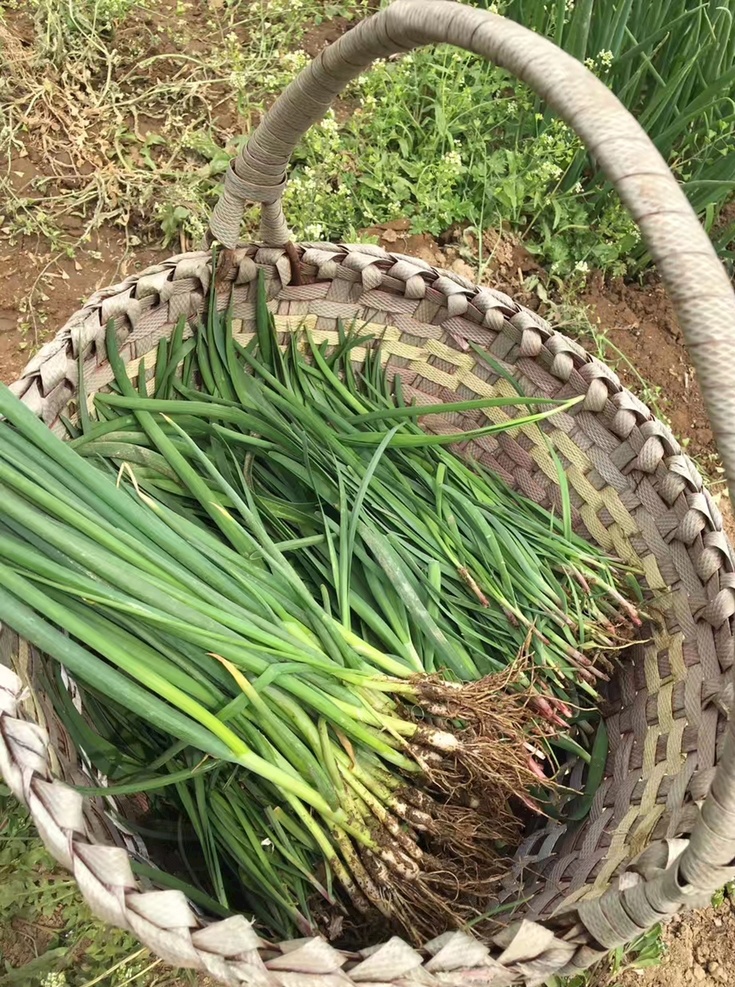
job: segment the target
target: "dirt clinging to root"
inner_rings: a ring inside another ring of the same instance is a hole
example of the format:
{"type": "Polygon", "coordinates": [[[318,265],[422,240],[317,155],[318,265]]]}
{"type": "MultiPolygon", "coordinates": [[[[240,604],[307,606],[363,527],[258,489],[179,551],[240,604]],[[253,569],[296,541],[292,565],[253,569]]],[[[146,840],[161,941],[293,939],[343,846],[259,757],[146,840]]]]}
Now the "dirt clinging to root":
{"type": "MultiPolygon", "coordinates": [[[[539,710],[540,694],[534,684],[522,688],[517,684],[526,672],[521,661],[503,672],[472,683],[449,683],[436,676],[412,679],[411,705],[403,708],[404,717],[415,720],[416,730],[407,751],[423,772],[385,800],[384,808],[373,806],[372,836],[376,847],[358,850],[355,856],[345,845],[342,851],[360,892],[356,906],[365,913],[379,913],[397,932],[417,943],[433,937],[440,930],[456,927],[483,914],[490,897],[507,870],[509,856],[515,850],[530,814],[542,812],[531,791],[541,788],[552,792],[554,783],[544,777],[531,755],[556,729],[539,710]]],[[[326,916],[328,927],[334,926],[334,915],[326,916]]],[[[347,930],[352,924],[348,919],[343,924],[347,930]]]]}

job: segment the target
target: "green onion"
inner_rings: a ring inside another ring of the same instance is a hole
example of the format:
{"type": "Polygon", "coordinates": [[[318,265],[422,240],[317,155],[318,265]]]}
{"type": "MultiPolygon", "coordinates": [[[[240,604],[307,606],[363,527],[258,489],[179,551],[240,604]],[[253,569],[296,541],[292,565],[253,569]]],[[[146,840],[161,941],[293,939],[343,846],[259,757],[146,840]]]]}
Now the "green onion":
{"type": "Polygon", "coordinates": [[[95,395],[98,420],[82,413],[68,444],[55,437],[4,387],[0,394],[0,482],[5,510],[0,525],[0,618],[73,675],[84,697],[85,719],[80,718],[55,675],[47,676],[58,713],[115,793],[146,791],[162,814],[179,818],[178,843],[201,900],[250,909],[268,930],[284,935],[312,933],[337,915],[376,911],[414,940],[484,914],[487,896],[521,830],[520,807],[554,803],[554,782],[539,768],[575,755],[590,762],[587,787],[576,811],[586,808],[602,775],[606,746],[600,730],[591,755],[583,745],[593,729],[599,654],[620,648],[639,615],[622,590],[635,590],[635,575],[602,555],[572,532],[572,507],[561,460],[554,454],[563,497],[560,520],[514,492],[477,464],[464,462],[445,446],[572,412],[579,399],[490,398],[445,405],[406,405],[399,382],[389,385],[379,347],[343,325],[334,351],[305,335],[280,348],[261,280],[258,287],[256,338],[245,348],[233,341],[229,317],[210,307],[207,324],[187,340],[183,320],[157,352],[153,397],[148,397],[142,363],[137,388],[127,377],[111,325],[106,349],[115,374],[115,392],[95,395]],[[458,433],[422,431],[439,415],[519,408],[520,417],[458,433]],[[191,839],[199,848],[206,875],[199,877],[185,847],[191,839]],[[358,341],[368,352],[362,368],[350,363],[358,341]],[[572,734],[572,710],[585,729],[572,734]]]}

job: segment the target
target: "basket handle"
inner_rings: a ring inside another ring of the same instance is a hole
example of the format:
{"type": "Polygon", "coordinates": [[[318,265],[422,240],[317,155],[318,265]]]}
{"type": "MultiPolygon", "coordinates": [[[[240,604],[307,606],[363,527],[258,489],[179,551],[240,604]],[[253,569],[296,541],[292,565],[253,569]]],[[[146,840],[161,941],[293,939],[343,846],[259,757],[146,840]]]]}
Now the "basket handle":
{"type": "MultiPolygon", "coordinates": [[[[273,104],[227,172],[225,186],[210,223],[212,235],[228,248],[236,245],[246,201],[262,202],[261,239],[268,245],[283,245],[290,239],[281,204],[289,158],[296,144],[312,124],[322,118],[337,95],[375,60],[429,43],[451,43],[487,58],[529,85],[580,136],[636,222],[673,303],[698,377],[718,448],[726,469],[730,492],[735,500],[735,294],[709,239],[675,178],[643,129],[602,82],[577,61],[549,41],[508,19],[449,0],[400,0],[357,25],[307,66],[273,104]]],[[[724,869],[735,859],[735,718],[700,819],[676,868],[665,872],[659,887],[646,892],[655,896],[655,912],[675,910],[702,893],[714,891],[731,877],[724,869]]],[[[625,899],[626,912],[635,909],[643,929],[656,922],[652,911],[625,899]]]]}
{"type": "Polygon", "coordinates": [[[583,65],[543,37],[503,17],[449,0],[398,0],[389,7],[358,24],[313,60],[279,96],[228,168],[222,193],[210,221],[211,235],[226,247],[236,247],[246,202],[262,203],[261,238],[267,246],[282,246],[291,239],[282,208],[287,166],[293,149],[309,128],[323,117],[337,96],[376,59],[431,43],[449,43],[474,52],[504,68],[531,87],[579,135],[637,223],[674,306],[699,379],[713,431],[735,503],[735,294],[707,235],[675,178],[643,129],[606,86],[583,65]]]}

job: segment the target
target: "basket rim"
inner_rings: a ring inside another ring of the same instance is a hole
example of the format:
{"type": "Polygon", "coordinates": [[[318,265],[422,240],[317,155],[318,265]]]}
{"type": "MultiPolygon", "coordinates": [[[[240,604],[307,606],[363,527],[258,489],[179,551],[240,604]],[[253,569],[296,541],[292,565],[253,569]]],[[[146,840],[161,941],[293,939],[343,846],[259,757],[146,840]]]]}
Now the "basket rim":
{"type": "MultiPolygon", "coordinates": [[[[83,835],[81,796],[50,778],[45,731],[19,717],[20,679],[0,666],[0,769],[16,795],[27,804],[45,842],[56,858],[70,868],[95,912],[106,920],[129,929],[171,963],[199,966],[214,976],[250,981],[255,971],[243,968],[244,955],[261,970],[305,973],[306,956],[320,955],[321,972],[337,972],[354,980],[373,979],[372,969],[389,971],[383,982],[390,982],[421,963],[428,973],[447,971],[459,952],[464,969],[492,968],[498,976],[528,977],[528,963],[547,975],[581,970],[605,954],[610,939],[608,911],[623,907],[631,893],[669,881],[687,841],[654,842],[604,897],[572,904],[552,919],[536,923],[525,919],[506,928],[489,946],[463,933],[447,933],[418,951],[397,939],[359,954],[345,954],[318,939],[275,946],[264,943],[243,916],[206,924],[193,913],[179,891],[137,891],[125,851],[118,847],[92,847],[83,835]],[[378,957],[397,966],[378,966],[378,957]]],[[[586,388],[588,410],[601,415],[611,401],[620,433],[645,426],[646,439],[634,468],[650,474],[664,467],[695,500],[688,521],[701,527],[703,505],[708,503],[701,476],[668,430],[639,400],[625,390],[609,368],[500,291],[476,286],[454,272],[431,267],[424,261],[369,245],[310,243],[296,246],[302,282],[316,285],[343,277],[364,291],[387,290],[409,297],[436,291],[444,300],[450,320],[468,317],[489,328],[496,324],[500,307],[515,313],[501,318],[529,353],[542,346],[556,379],[586,388]]],[[[176,313],[186,297],[189,319],[195,321],[212,286],[210,252],[179,254],[94,294],[27,366],[14,388],[52,427],[58,420],[60,386],[67,402],[74,392],[65,374],[76,366],[79,347],[96,359],[103,350],[107,317],[115,317],[126,331],[134,334],[152,308],[164,305],[176,313]]],[[[266,267],[273,295],[293,284],[292,258],[285,250],[249,244],[225,255],[215,275],[215,291],[253,283],[258,267],[266,267]]],[[[648,903],[649,925],[679,908],[656,900],[648,903]]],[[[645,927],[628,917],[624,927],[626,942],[645,927]]],[[[709,520],[712,533],[720,534],[716,509],[709,520]]],[[[724,539],[729,569],[735,568],[735,558],[724,539]]],[[[705,899],[699,894],[690,900],[698,904],[705,899]]]]}
{"type": "MultiPolygon", "coordinates": [[[[173,892],[136,892],[128,864],[113,847],[93,847],[82,838],[81,803],[76,793],[47,779],[47,736],[17,715],[17,680],[0,667],[0,767],[17,795],[25,800],[45,840],[68,865],[97,914],[134,932],[169,962],[197,966],[228,983],[277,981],[285,986],[294,973],[307,982],[337,975],[342,982],[387,983],[416,977],[464,982],[481,978],[497,987],[519,980],[531,987],[552,975],[582,971],[609,949],[627,942],[669,914],[700,903],[735,874],[730,866],[735,850],[735,719],[700,815],[693,820],[690,840],[657,842],[601,897],[576,903],[543,925],[522,920],[495,939],[493,949],[456,932],[418,951],[397,940],[364,952],[355,963],[319,939],[281,944],[279,953],[261,952],[254,930],[241,917],[199,928],[183,897],[173,892]]],[[[732,384],[735,361],[735,296],[708,238],[659,152],[606,86],[569,55],[516,23],[465,5],[438,0],[401,0],[355,27],[310,64],[273,104],[229,169],[209,226],[222,243],[234,249],[245,201],[261,201],[263,239],[280,244],[289,237],[281,204],[289,155],[299,137],[346,85],[376,57],[409,50],[421,43],[449,41],[491,59],[531,85],[582,138],[636,220],[675,306],[701,379],[706,405],[735,496],[735,394],[732,384]]],[[[681,504],[681,515],[666,537],[685,556],[693,543],[705,545],[693,578],[708,586],[701,605],[685,614],[696,633],[703,627],[710,636],[710,652],[703,655],[721,670],[732,666],[733,554],[699,473],[667,430],[620,383],[607,367],[579,353],[574,343],[538,324],[531,314],[517,307],[506,318],[524,354],[544,357],[551,375],[586,397],[581,414],[609,415],[608,430],[624,441],[634,435],[638,444],[627,464],[642,478],[658,477],[663,500],[681,504]]],[[[125,328],[142,330],[151,305],[183,306],[195,316],[210,285],[204,262],[180,257],[173,273],[164,266],[93,297],[27,369],[16,390],[51,426],[74,392],[74,349],[101,348],[108,316],[125,328]]],[[[451,319],[469,315],[490,330],[503,303],[490,291],[475,290],[445,272],[427,272],[419,266],[403,277],[405,258],[395,255],[388,271],[366,250],[346,251],[339,261],[314,245],[301,254],[322,278],[341,271],[370,292],[389,279],[403,283],[405,298],[437,292],[451,319]]],[[[245,282],[257,263],[270,267],[287,286],[292,272],[284,251],[256,250],[239,261],[238,274],[245,282]]]]}

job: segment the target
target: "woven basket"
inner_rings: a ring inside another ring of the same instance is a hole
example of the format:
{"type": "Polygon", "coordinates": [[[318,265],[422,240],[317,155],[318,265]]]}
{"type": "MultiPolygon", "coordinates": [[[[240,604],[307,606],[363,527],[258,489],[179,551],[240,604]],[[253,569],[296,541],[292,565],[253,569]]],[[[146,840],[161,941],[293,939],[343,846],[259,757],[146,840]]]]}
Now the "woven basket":
{"type": "MultiPolygon", "coordinates": [[[[483,943],[461,932],[447,933],[417,950],[397,939],[347,955],[318,939],[266,944],[243,916],[207,923],[178,892],[139,889],[124,844],[110,845],[103,807],[88,803],[54,777],[79,778],[79,762],[36,686],[33,650],[5,630],[0,640],[2,655],[13,660],[18,675],[0,664],[0,771],[15,794],[26,803],[48,848],[74,875],[91,908],[106,921],[131,930],[167,962],[204,970],[223,983],[281,987],[364,984],[541,984],[554,974],[573,974],[678,910],[702,904],[735,873],[735,741],[726,726],[733,658],[734,560],[717,511],[697,471],[670,433],[608,368],[507,296],[411,258],[364,245],[292,244],[280,205],[289,155],[303,132],[322,116],[336,95],[374,60],[430,42],[450,42],[490,58],[532,86],[583,139],[634,216],[676,306],[731,484],[735,474],[735,387],[735,301],[729,282],[681,190],[637,123],[581,64],[514,22],[446,0],[400,0],[327,48],[278,99],[230,170],[210,228],[225,249],[213,282],[208,252],[180,255],[94,295],[27,367],[13,389],[53,430],[63,433],[59,416],[74,413],[80,352],[89,391],[102,389],[113,377],[104,350],[105,326],[112,317],[134,378],[141,356],[150,370],[159,339],[171,333],[182,312],[194,325],[215,290],[219,308],[233,304],[237,331],[244,339],[253,332],[256,271],[264,270],[277,327],[286,334],[305,322],[318,340],[337,340],[337,319],[378,326],[391,373],[401,374],[407,393],[449,400],[508,394],[508,385],[477,360],[467,340],[481,344],[520,379],[527,393],[557,398],[585,394],[584,403],[546,423],[546,434],[565,463],[578,530],[610,552],[642,567],[650,593],[665,609],[665,622],[629,649],[610,689],[604,712],[611,744],[605,775],[587,819],[577,824],[552,823],[529,837],[512,862],[499,900],[530,899],[496,938],[483,943]],[[245,200],[263,202],[262,245],[236,246],[245,200]]],[[[557,503],[557,472],[537,426],[467,443],[466,451],[540,504],[557,503]]],[[[456,416],[447,429],[469,429],[485,421],[479,413],[456,416]]]]}

